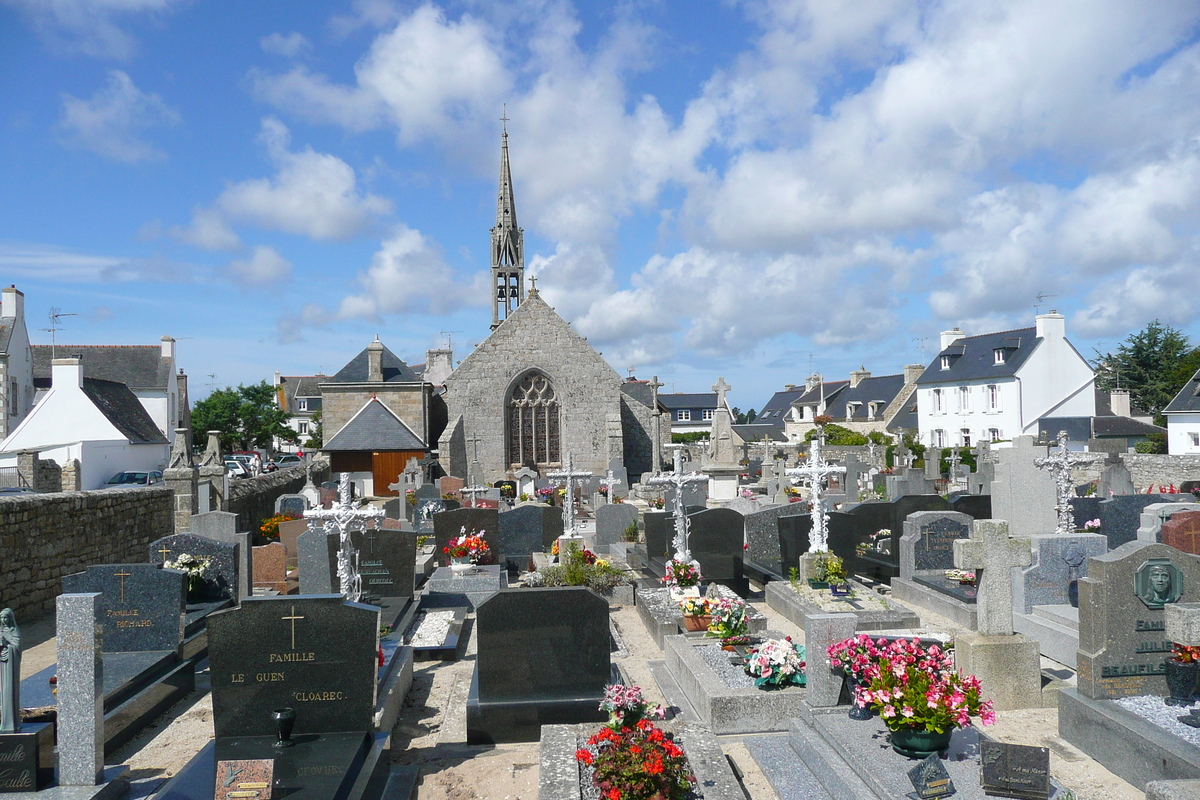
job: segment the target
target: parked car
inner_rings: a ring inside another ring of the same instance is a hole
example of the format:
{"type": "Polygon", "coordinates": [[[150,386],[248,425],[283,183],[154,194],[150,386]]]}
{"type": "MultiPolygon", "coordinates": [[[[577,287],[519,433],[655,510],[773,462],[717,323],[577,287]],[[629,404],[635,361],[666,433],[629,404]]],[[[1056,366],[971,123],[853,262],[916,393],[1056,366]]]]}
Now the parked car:
{"type": "Polygon", "coordinates": [[[152,471],[124,471],[116,474],[106,482],[104,488],[130,488],[138,486],[149,486],[163,483],[163,476],[161,471],[154,470],[152,471]]]}
{"type": "Polygon", "coordinates": [[[0,487],[0,496],[20,494],[37,493],[36,491],[28,487],[22,486],[16,487],[0,487]]]}
{"type": "Polygon", "coordinates": [[[304,459],[294,454],[285,454],[278,457],[272,464],[278,469],[304,463],[304,459]]]}
{"type": "Polygon", "coordinates": [[[224,466],[232,478],[245,478],[252,477],[252,472],[247,464],[239,460],[233,458],[229,458],[224,461],[224,466]]]}

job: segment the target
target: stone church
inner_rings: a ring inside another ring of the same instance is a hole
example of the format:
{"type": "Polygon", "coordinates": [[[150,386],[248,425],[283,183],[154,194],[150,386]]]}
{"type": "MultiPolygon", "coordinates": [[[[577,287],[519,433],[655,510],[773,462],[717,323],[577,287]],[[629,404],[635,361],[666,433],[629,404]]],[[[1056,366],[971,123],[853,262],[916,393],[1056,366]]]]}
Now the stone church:
{"type": "Polygon", "coordinates": [[[440,465],[451,474],[467,477],[471,464],[477,462],[483,474],[474,477],[492,483],[526,466],[544,473],[562,466],[571,454],[575,468],[603,475],[612,458],[624,463],[631,480],[651,469],[653,390],[648,382],[624,379],[539,295],[536,285],[525,291],[523,232],[517,224],[506,131],[503,135],[496,225],[491,230],[491,284],[493,317],[491,334],[445,378],[444,399],[447,423],[438,443],[440,465]]]}

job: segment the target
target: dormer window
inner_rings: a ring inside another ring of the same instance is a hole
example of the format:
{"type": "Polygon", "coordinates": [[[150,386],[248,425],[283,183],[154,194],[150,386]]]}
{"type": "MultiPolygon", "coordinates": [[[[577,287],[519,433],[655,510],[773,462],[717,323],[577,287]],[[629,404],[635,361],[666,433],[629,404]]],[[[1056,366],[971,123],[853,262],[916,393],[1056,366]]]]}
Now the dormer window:
{"type": "Polygon", "coordinates": [[[940,359],[940,370],[946,370],[950,369],[951,363],[951,357],[943,355],[940,359]]]}
{"type": "Polygon", "coordinates": [[[995,348],[993,352],[994,352],[994,365],[1003,365],[1005,362],[1005,352],[1004,348],[995,348]]]}
{"type": "Polygon", "coordinates": [[[308,411],[308,400],[304,398],[298,398],[297,401],[297,407],[298,411],[308,411]]]}

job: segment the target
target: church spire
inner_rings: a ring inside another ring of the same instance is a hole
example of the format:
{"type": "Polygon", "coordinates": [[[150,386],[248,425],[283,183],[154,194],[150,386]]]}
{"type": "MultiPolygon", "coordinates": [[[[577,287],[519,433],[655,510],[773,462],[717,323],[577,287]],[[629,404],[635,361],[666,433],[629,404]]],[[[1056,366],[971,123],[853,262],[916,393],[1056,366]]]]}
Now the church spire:
{"type": "Polygon", "coordinates": [[[524,295],[523,232],[517,224],[508,149],[507,118],[506,114],[501,118],[505,125],[502,135],[502,142],[496,225],[491,230],[491,253],[493,329],[499,325],[520,303],[524,295]]]}

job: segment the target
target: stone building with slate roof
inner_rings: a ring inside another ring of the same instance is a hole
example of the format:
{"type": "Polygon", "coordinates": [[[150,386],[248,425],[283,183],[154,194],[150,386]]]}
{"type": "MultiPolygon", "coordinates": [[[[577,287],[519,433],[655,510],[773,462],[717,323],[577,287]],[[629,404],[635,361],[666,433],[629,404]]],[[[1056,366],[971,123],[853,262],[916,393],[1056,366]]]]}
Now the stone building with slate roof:
{"type": "Polygon", "coordinates": [[[5,440],[0,451],[0,465],[15,466],[18,451],[38,450],[42,459],[52,459],[62,466],[73,458],[80,462],[79,488],[84,490],[98,489],[117,472],[161,470],[166,467],[170,451],[168,440],[144,406],[142,400],[125,383],[89,377],[79,358],[64,358],[52,362],[52,385],[38,404],[5,440]]]}
{"type": "Polygon", "coordinates": [[[678,434],[698,432],[711,433],[713,421],[717,407],[717,396],[715,392],[706,393],[659,393],[658,397],[661,405],[670,415],[670,433],[678,434]]]}
{"type": "Polygon", "coordinates": [[[85,378],[122,383],[134,394],[162,434],[172,443],[176,428],[192,429],[186,374],[177,368],[175,342],[172,337],[164,335],[159,345],[81,345],[65,344],[32,346],[33,380],[39,401],[53,385],[52,358],[79,357],[85,378]]]}
{"type": "Polygon", "coordinates": [[[1167,437],[1168,451],[1171,455],[1200,454],[1200,371],[1197,371],[1162,411],[1167,421],[1167,437]]]}
{"type": "Polygon", "coordinates": [[[1065,318],[1054,311],[1036,316],[1034,327],[968,337],[958,328],[941,333],[941,350],[917,381],[918,420],[921,442],[934,447],[972,446],[979,441],[1009,440],[1018,435],[1037,435],[1043,417],[1094,417],[1096,412],[1093,369],[1065,337],[1065,318]]]}
{"type": "Polygon", "coordinates": [[[24,295],[12,285],[3,289],[0,304],[0,403],[5,411],[0,416],[0,439],[8,436],[30,411],[35,402],[32,355],[24,315],[24,295]]]}

